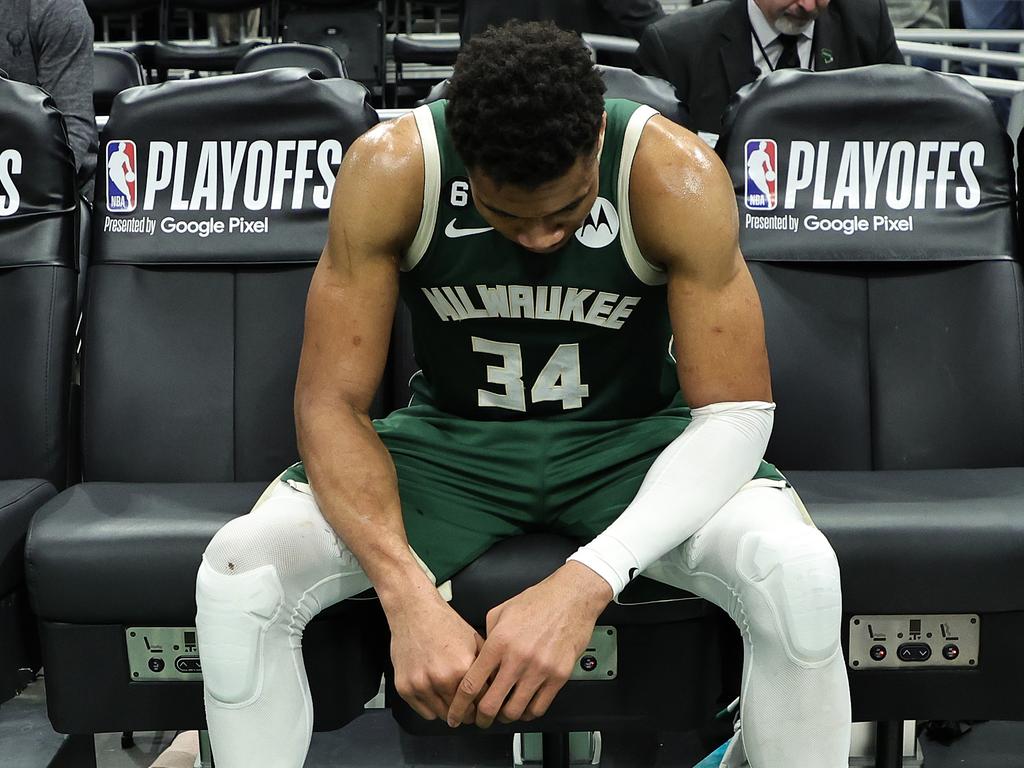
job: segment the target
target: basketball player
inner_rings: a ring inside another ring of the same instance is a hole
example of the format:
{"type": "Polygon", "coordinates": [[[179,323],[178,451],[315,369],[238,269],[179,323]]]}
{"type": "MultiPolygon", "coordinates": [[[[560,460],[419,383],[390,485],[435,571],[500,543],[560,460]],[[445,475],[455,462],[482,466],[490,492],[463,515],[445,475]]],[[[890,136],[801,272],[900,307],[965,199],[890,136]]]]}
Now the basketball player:
{"type": "Polygon", "coordinates": [[[310,287],[295,404],[301,462],[283,472],[249,514],[227,524],[207,547],[197,580],[198,624],[210,736],[220,768],[299,768],[309,746],[313,717],[299,639],[317,611],[374,586],[388,618],[397,690],[423,718],[482,726],[541,717],[564,684],[605,606],[639,573],[706,597],[730,613],[743,634],[742,736],[734,739],[722,765],[761,768],[844,768],[848,763],[850,704],[840,638],[840,582],[836,557],[781,474],[762,460],[774,418],[760,301],[739,249],[734,189],[719,159],[691,134],[636,103],[603,99],[604,86],[579,38],[549,25],[514,23],[472,39],[458,60],[447,100],[371,130],[352,146],[340,170],[332,204],[328,241],[310,287]],[[444,601],[450,577],[503,538],[546,528],[578,539],[582,546],[555,574],[492,610],[482,638],[444,601]],[[398,294],[411,311],[418,363],[411,404],[374,423],[366,414],[382,376],[398,294]]]}

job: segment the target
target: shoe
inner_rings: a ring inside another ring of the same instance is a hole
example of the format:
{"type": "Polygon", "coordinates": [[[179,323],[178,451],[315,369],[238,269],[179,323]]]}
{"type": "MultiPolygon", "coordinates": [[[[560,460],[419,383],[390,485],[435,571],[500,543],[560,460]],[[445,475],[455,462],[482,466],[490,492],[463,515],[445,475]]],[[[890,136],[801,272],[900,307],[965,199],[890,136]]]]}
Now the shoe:
{"type": "Polygon", "coordinates": [[[739,720],[737,719],[735,726],[735,732],[733,737],[727,744],[721,760],[719,764],[720,768],[751,768],[746,758],[740,728],[739,720]]]}
{"type": "Polygon", "coordinates": [[[720,768],[723,759],[732,740],[726,742],[698,763],[694,768],[720,768]]]}
{"type": "Polygon", "coordinates": [[[197,731],[187,731],[178,734],[165,751],[151,764],[150,768],[194,768],[199,752],[199,736],[197,731]]]}
{"type": "Polygon", "coordinates": [[[697,764],[694,768],[750,768],[749,763],[746,758],[741,733],[741,718],[736,710],[738,699],[720,714],[735,712],[733,723],[734,733],[733,737],[697,764]]]}

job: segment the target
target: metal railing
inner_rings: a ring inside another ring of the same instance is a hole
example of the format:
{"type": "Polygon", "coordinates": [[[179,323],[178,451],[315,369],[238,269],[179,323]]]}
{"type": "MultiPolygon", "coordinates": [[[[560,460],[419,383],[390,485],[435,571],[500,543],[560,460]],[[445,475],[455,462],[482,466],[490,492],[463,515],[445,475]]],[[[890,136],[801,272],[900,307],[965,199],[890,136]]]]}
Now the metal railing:
{"type": "Polygon", "coordinates": [[[962,47],[941,44],[913,42],[900,40],[897,46],[909,64],[912,57],[916,57],[940,61],[941,72],[950,72],[952,62],[970,63],[978,65],[978,74],[983,77],[990,76],[989,65],[1015,69],[1018,78],[1024,77],[1024,54],[962,47]]]}
{"type": "Polygon", "coordinates": [[[993,43],[1024,45],[1024,30],[981,30],[900,28],[894,30],[897,41],[938,43],[949,44],[978,44],[983,47],[993,43]]]}
{"type": "MultiPolygon", "coordinates": [[[[969,44],[977,47],[973,49],[977,52],[989,52],[991,45],[1008,46],[1017,46],[1018,53],[1024,54],[1024,30],[972,30],[950,29],[904,29],[895,29],[896,38],[902,51],[906,43],[919,44],[938,44],[948,47],[969,44]]],[[[1001,64],[997,61],[979,61],[979,75],[988,76],[988,64],[1001,64]]],[[[965,58],[956,60],[973,62],[974,60],[965,58]]],[[[1001,54],[1005,51],[993,51],[1001,54]]],[[[973,50],[964,48],[958,50],[973,50]]]]}

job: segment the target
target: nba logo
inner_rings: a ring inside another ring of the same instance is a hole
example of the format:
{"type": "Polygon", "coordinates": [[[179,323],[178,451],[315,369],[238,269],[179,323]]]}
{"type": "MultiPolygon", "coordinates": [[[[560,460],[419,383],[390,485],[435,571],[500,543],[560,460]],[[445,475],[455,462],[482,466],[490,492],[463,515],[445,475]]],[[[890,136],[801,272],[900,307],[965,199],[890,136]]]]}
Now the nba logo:
{"type": "Polygon", "coordinates": [[[113,213],[128,213],[135,210],[137,201],[136,146],[133,141],[125,140],[109,141],[106,148],[107,186],[107,211],[113,213]]]}
{"type": "Polygon", "coordinates": [[[768,211],[776,209],[777,201],[777,146],[775,141],[770,139],[750,139],[745,144],[745,204],[748,209],[768,211]]]}

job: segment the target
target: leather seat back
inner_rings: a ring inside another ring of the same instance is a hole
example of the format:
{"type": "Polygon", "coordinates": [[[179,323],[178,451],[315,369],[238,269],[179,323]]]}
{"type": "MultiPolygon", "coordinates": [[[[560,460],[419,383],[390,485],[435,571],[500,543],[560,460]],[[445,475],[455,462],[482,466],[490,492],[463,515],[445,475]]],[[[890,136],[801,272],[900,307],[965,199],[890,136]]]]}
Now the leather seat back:
{"type": "Polygon", "coordinates": [[[143,87],[121,95],[101,139],[107,161],[98,188],[86,312],[83,381],[83,472],[86,479],[148,482],[268,480],[297,458],[292,405],[308,284],[324,244],[334,178],[345,150],[377,120],[363,87],[347,80],[323,79],[293,68],[143,87]]]}
{"type": "Polygon", "coordinates": [[[95,49],[93,59],[94,68],[93,101],[96,115],[108,115],[114,99],[121,91],[145,84],[145,76],[138,58],[126,49],[95,49]]]}
{"type": "Polygon", "coordinates": [[[321,72],[326,78],[347,78],[345,63],[334,50],[325,46],[300,43],[278,43],[254,48],[241,58],[235,68],[236,75],[281,67],[300,67],[321,72]]]}
{"type": "Polygon", "coordinates": [[[0,480],[33,477],[47,479],[59,488],[66,484],[68,449],[68,411],[78,250],[78,204],[74,160],[61,115],[50,96],[39,88],[0,78],[0,480]]]}
{"type": "Polygon", "coordinates": [[[689,112],[676,96],[674,87],[666,80],[653,76],[639,74],[630,69],[599,64],[595,66],[600,73],[607,87],[606,98],[623,98],[647,105],[655,109],[665,117],[682,126],[689,126],[689,112]]]}
{"type": "Polygon", "coordinates": [[[914,68],[881,65],[827,73],[779,72],[742,91],[729,114],[718,146],[733,179],[739,211],[741,245],[761,293],[778,411],[767,458],[788,469],[911,469],[1024,465],[1024,333],[1011,150],[986,98],[963,81],[914,68]]]}

